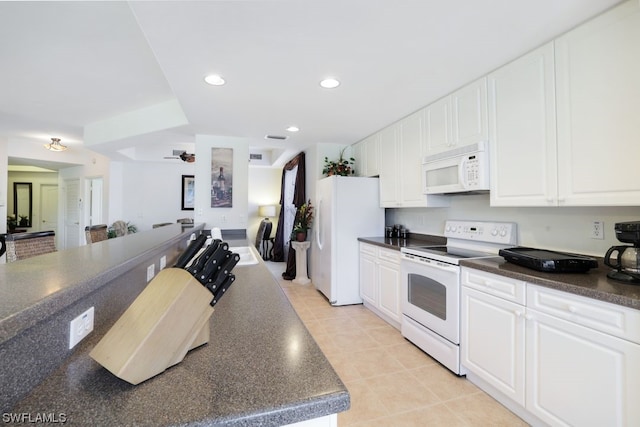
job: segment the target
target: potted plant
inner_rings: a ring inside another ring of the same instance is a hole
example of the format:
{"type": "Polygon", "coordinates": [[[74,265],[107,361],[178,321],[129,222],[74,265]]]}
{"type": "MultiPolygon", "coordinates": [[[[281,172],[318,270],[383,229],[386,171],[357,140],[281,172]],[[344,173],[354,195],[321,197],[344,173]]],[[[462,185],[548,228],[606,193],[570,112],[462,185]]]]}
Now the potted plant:
{"type": "Polygon", "coordinates": [[[7,215],[7,227],[8,231],[13,231],[16,229],[17,225],[17,223],[15,215],[11,214],[13,215],[7,215]]]}
{"type": "Polygon", "coordinates": [[[327,156],[324,159],[325,164],[322,173],[328,176],[336,175],[343,176],[347,176],[355,174],[355,171],[353,167],[355,160],[353,157],[346,159],[344,157],[344,153],[347,147],[344,147],[340,152],[338,161],[329,161],[327,156]]]}
{"type": "Polygon", "coordinates": [[[313,220],[313,207],[311,204],[310,200],[301,206],[298,210],[296,214],[291,238],[301,242],[306,240],[307,232],[311,227],[313,220]]]}

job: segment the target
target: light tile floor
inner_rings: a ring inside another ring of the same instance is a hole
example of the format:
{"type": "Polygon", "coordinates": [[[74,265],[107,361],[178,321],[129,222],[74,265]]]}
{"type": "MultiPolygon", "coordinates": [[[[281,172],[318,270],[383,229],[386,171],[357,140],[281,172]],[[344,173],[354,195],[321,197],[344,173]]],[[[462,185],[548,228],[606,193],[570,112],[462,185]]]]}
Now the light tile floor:
{"type": "Polygon", "coordinates": [[[464,378],[458,377],[402,337],[400,332],[382,320],[362,305],[332,307],[313,285],[298,285],[282,279],[281,274],[285,264],[266,262],[300,317],[350,392],[351,400],[351,409],[338,415],[339,426],[367,427],[410,426],[526,426],[527,424],[464,378]]]}

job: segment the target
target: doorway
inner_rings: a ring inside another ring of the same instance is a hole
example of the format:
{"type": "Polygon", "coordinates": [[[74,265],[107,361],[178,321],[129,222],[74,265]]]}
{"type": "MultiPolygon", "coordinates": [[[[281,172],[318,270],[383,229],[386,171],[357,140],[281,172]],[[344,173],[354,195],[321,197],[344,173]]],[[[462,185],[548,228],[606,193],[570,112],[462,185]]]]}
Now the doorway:
{"type": "Polygon", "coordinates": [[[56,247],[59,247],[58,224],[58,185],[50,184],[41,184],[40,189],[40,208],[39,217],[41,222],[39,229],[42,231],[54,230],[55,234],[55,241],[56,247]]]}
{"type": "Polygon", "coordinates": [[[65,180],[64,193],[64,249],[67,249],[80,246],[80,223],[82,200],[79,194],[79,179],[72,179],[68,180],[65,180]]]}

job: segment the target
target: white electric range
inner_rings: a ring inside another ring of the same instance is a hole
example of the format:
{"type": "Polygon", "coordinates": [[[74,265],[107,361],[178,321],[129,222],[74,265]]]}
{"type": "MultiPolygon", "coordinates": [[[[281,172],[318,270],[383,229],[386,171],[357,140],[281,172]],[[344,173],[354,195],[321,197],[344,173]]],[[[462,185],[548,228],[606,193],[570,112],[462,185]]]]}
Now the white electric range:
{"type": "Polygon", "coordinates": [[[459,351],[460,337],[460,270],[459,261],[463,259],[474,259],[498,256],[499,249],[514,246],[517,240],[517,227],[515,223],[505,222],[465,221],[450,221],[445,222],[444,235],[447,239],[447,246],[419,246],[402,248],[401,272],[402,276],[402,318],[401,331],[403,336],[458,375],[465,375],[461,372],[459,351]]]}

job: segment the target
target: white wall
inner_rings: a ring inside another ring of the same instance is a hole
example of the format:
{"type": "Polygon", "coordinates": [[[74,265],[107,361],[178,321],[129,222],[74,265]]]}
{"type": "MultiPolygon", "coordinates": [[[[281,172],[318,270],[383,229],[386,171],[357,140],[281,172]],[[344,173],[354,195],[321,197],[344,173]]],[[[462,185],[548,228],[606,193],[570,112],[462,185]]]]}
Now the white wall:
{"type": "Polygon", "coordinates": [[[14,213],[13,188],[14,182],[26,182],[32,184],[32,210],[31,227],[26,230],[30,232],[42,231],[41,226],[42,222],[40,217],[41,185],[47,184],[58,185],[58,172],[24,172],[10,171],[8,175],[7,194],[7,213],[14,213]]]}
{"type": "Polygon", "coordinates": [[[256,234],[260,223],[264,218],[258,215],[259,206],[264,205],[276,205],[276,217],[268,219],[273,222],[273,226],[271,236],[275,236],[280,208],[279,204],[281,189],[282,169],[269,167],[252,167],[248,168],[248,217],[247,236],[251,244],[255,244],[256,234]]]}
{"type": "Polygon", "coordinates": [[[109,192],[110,198],[109,203],[114,205],[109,209],[108,225],[120,219],[135,225],[139,231],[152,229],[153,224],[169,222],[174,223],[181,218],[194,218],[194,210],[181,210],[182,184],[182,175],[195,175],[195,163],[186,163],[176,159],[172,163],[162,162],[126,162],[112,166],[111,171],[114,175],[111,184],[120,186],[120,190],[113,189],[109,192]],[[117,172],[122,176],[119,178],[117,172]]]}
{"type": "MultiPolygon", "coordinates": [[[[7,139],[0,137],[0,218],[4,218],[4,220],[0,222],[0,234],[7,233],[6,224],[6,218],[8,213],[7,208],[8,194],[7,190],[8,186],[8,157],[7,153],[8,145],[7,139]]],[[[4,256],[1,258],[4,260],[4,256]]]]}
{"type": "Polygon", "coordinates": [[[412,232],[436,235],[443,235],[444,221],[448,219],[469,220],[503,221],[516,222],[518,226],[518,245],[573,252],[596,256],[603,256],[609,247],[619,243],[614,234],[614,224],[618,222],[640,220],[640,207],[558,207],[524,208],[490,208],[488,195],[461,195],[451,197],[451,206],[447,208],[417,208],[387,209],[386,225],[403,224],[412,232]],[[590,239],[591,222],[595,220],[605,221],[605,240],[590,239]]]}
{"type": "Polygon", "coordinates": [[[195,223],[205,223],[205,229],[216,227],[223,229],[246,229],[248,225],[248,198],[249,160],[249,140],[243,138],[202,135],[196,135],[195,154],[196,154],[195,171],[195,223]],[[211,151],[213,147],[220,148],[233,148],[233,191],[231,208],[211,208],[211,201],[211,159],[211,151]]]}

